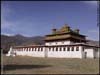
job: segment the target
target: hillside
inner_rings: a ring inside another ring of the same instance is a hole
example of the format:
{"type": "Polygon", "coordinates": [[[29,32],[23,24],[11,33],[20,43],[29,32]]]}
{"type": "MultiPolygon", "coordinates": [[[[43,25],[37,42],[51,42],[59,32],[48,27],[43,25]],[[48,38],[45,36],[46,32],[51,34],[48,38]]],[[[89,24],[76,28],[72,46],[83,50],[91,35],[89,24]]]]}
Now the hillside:
{"type": "Polygon", "coordinates": [[[98,46],[99,46],[99,41],[89,40],[87,40],[87,44],[98,46]]]}
{"type": "MultiPolygon", "coordinates": [[[[10,46],[14,46],[25,45],[23,46],[28,45],[35,45],[33,44],[38,45],[36,44],[41,45],[45,44],[44,43],[44,37],[42,36],[28,37],[23,36],[23,35],[18,34],[13,36],[1,35],[1,47],[4,51],[4,53],[7,53],[10,47],[10,46]]],[[[98,45],[99,47],[99,41],[88,40],[88,42],[87,43],[91,45],[98,45]]]]}
{"type": "Polygon", "coordinates": [[[30,37],[26,37],[19,34],[13,36],[1,35],[1,47],[4,51],[4,53],[7,53],[8,49],[9,51],[10,46],[17,46],[22,45],[26,45],[39,44],[39,45],[44,44],[44,37],[40,36],[30,37]]]}

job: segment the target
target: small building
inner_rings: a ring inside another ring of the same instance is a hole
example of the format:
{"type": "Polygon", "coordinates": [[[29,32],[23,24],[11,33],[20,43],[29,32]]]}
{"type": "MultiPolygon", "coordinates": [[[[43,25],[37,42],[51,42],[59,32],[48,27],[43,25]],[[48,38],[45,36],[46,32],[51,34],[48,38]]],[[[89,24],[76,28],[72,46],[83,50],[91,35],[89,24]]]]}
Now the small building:
{"type": "Polygon", "coordinates": [[[99,57],[100,48],[99,46],[91,45],[87,44],[86,36],[85,35],[81,35],[79,31],[79,29],[72,30],[66,23],[61,29],[52,29],[52,33],[48,35],[46,35],[44,41],[45,41],[45,45],[39,45],[23,46],[15,46],[11,48],[13,49],[10,49],[9,53],[8,51],[9,55],[15,54],[14,55],[30,56],[35,57],[50,57],[54,58],[52,57],[59,58],[99,58],[100,56],[99,57]]]}

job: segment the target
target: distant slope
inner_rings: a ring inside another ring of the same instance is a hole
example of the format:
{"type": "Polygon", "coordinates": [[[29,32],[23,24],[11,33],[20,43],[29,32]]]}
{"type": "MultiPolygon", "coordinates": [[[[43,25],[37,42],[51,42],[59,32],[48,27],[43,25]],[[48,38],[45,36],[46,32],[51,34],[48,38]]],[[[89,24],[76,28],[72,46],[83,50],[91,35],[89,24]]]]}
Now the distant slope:
{"type": "MultiPolygon", "coordinates": [[[[4,51],[4,53],[7,53],[11,45],[12,46],[16,46],[25,45],[23,46],[28,45],[34,45],[35,44],[42,45],[46,42],[44,42],[44,37],[40,36],[30,37],[26,37],[19,34],[13,36],[1,35],[1,47],[4,51]]],[[[98,45],[99,47],[99,41],[88,40],[87,44],[94,45],[98,45]]]]}
{"type": "Polygon", "coordinates": [[[88,40],[87,44],[98,46],[99,46],[99,41],[89,40],[88,40]]]}
{"type": "Polygon", "coordinates": [[[22,45],[26,45],[39,44],[39,45],[44,44],[44,37],[40,36],[30,37],[26,37],[19,34],[13,36],[1,35],[1,47],[4,51],[5,54],[8,50],[9,50],[10,46],[17,46],[22,45]]]}

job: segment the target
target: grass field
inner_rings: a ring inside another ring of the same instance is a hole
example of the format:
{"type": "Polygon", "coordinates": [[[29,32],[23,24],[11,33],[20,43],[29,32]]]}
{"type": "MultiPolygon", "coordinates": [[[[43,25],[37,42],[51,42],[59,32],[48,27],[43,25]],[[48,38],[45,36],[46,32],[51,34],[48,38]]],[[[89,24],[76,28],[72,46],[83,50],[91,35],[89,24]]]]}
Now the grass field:
{"type": "Polygon", "coordinates": [[[99,72],[99,59],[74,59],[58,58],[39,58],[24,56],[20,56],[10,57],[12,56],[8,57],[3,55],[2,58],[3,56],[3,62],[2,60],[3,65],[3,69],[4,68],[2,72],[4,74],[98,74],[99,72]]]}

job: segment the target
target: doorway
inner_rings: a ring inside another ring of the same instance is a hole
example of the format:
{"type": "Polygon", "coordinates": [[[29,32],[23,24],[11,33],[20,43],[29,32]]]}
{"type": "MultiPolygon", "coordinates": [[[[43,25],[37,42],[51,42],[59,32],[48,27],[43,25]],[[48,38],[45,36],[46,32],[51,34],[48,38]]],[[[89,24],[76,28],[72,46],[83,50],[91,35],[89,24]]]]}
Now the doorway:
{"type": "Polygon", "coordinates": [[[84,52],[84,58],[87,58],[87,52],[84,52]]]}

